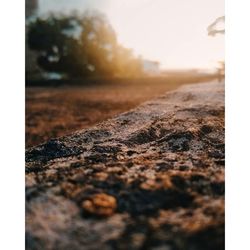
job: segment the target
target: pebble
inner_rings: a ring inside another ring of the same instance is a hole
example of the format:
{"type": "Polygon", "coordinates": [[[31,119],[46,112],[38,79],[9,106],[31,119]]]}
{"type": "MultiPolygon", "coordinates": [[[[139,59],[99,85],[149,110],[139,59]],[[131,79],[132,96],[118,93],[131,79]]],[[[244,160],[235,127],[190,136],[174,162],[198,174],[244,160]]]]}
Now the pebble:
{"type": "Polygon", "coordinates": [[[92,196],[88,199],[83,201],[82,204],[82,208],[87,212],[94,215],[101,216],[111,216],[115,211],[117,207],[117,205],[116,198],[110,195],[108,195],[104,193],[99,193],[101,194],[96,194],[92,196]]]}

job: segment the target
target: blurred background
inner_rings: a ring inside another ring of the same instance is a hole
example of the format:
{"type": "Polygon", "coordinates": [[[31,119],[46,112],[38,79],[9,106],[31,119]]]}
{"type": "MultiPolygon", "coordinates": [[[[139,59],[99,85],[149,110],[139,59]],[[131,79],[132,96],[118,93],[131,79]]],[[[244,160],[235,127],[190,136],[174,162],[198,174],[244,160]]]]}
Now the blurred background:
{"type": "Polygon", "coordinates": [[[79,129],[86,128],[120,113],[135,107],[142,102],[187,83],[193,83],[214,80],[223,81],[225,68],[224,59],[224,0],[211,0],[207,1],[191,0],[186,1],[152,0],[26,0],[26,131],[26,147],[36,145],[49,139],[67,134],[79,129]]]}

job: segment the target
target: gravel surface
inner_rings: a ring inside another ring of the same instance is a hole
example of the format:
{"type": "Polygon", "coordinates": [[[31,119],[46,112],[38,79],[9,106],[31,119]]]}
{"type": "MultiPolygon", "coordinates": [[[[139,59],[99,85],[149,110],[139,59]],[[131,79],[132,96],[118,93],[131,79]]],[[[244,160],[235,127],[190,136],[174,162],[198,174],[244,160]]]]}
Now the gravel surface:
{"type": "Polygon", "coordinates": [[[224,146],[224,84],[215,82],[183,86],[174,92],[169,92],[126,113],[121,114],[90,129],[78,131],[70,135],[49,141],[26,151],[26,249],[68,249],[104,250],[119,249],[187,250],[217,250],[224,249],[224,167],[225,163],[224,146]]]}

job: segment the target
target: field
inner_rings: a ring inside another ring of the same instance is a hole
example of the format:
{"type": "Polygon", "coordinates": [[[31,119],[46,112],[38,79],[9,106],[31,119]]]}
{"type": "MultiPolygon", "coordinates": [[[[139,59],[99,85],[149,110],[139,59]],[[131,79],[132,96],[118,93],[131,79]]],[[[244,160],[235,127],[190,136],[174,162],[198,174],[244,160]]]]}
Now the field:
{"type": "Polygon", "coordinates": [[[26,87],[26,147],[30,147],[44,142],[50,139],[72,133],[74,131],[89,127],[102,121],[110,118],[118,114],[129,110],[135,107],[141,103],[187,83],[193,83],[211,80],[214,76],[170,76],[163,79],[156,79],[156,78],[137,81],[118,82],[114,82],[99,84],[86,84],[82,86],[70,86],[70,83],[66,85],[54,87],[26,87]]]}

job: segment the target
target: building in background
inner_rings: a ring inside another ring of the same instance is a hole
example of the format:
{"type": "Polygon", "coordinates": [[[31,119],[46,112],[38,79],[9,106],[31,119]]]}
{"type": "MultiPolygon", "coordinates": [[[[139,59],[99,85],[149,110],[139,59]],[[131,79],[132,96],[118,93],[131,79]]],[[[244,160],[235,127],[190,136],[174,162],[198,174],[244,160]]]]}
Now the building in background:
{"type": "Polygon", "coordinates": [[[160,74],[160,63],[156,61],[147,60],[143,60],[143,68],[145,73],[149,75],[156,75],[160,74]]]}

